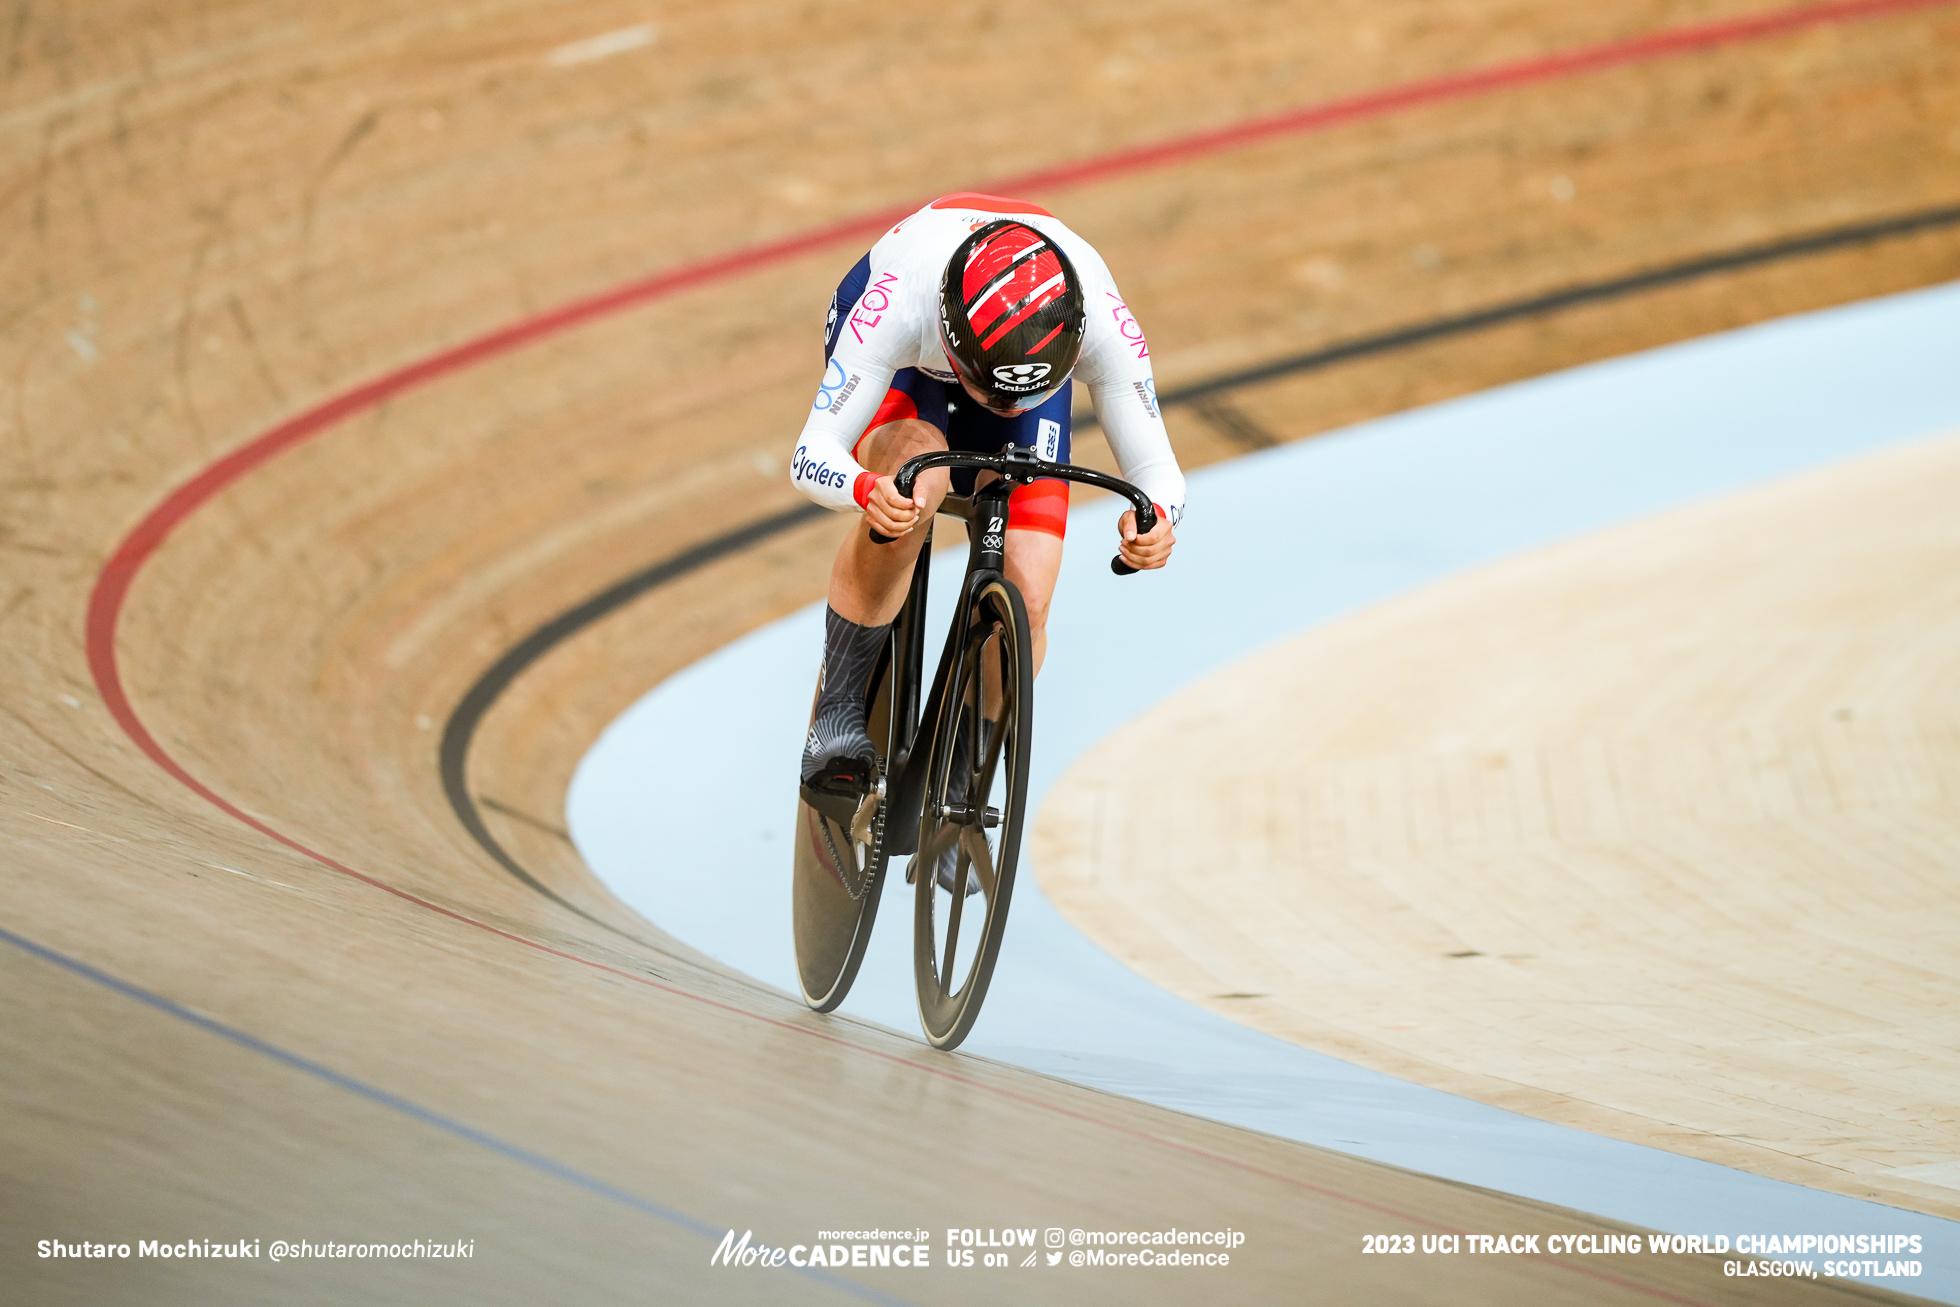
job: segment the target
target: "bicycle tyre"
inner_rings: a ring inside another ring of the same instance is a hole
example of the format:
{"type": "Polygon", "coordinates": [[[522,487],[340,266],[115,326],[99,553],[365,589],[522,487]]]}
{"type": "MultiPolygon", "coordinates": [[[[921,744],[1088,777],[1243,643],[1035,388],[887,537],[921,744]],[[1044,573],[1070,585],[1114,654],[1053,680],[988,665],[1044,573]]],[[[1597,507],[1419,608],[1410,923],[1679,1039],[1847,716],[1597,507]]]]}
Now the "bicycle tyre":
{"type": "Polygon", "coordinates": [[[957,1047],[972,1029],[989,986],[1007,921],[1024,818],[1032,720],[1032,649],[1024,600],[1012,583],[998,576],[980,584],[933,718],[925,798],[915,856],[915,976],[922,1024],[930,1044],[945,1051],[957,1047]],[[984,668],[990,663],[998,668],[1000,717],[990,724],[984,713],[984,668]],[[954,889],[939,886],[936,861],[948,849],[955,851],[954,889]],[[956,767],[968,770],[965,802],[952,790],[956,767]],[[979,880],[980,892],[971,902],[963,891],[970,878],[979,880]],[[969,912],[977,904],[983,917],[977,929],[970,929],[969,912]],[[958,729],[964,715],[968,731],[958,729]]]}
{"type": "MultiPolygon", "coordinates": [[[[862,962],[874,924],[890,852],[885,835],[888,809],[880,803],[866,842],[855,841],[850,832],[799,798],[794,834],[793,921],[799,983],[805,1003],[818,1012],[830,1012],[846,998],[862,962]]],[[[895,648],[889,639],[866,689],[868,732],[877,751],[877,778],[884,779],[888,768],[892,720],[891,689],[895,648]]]]}

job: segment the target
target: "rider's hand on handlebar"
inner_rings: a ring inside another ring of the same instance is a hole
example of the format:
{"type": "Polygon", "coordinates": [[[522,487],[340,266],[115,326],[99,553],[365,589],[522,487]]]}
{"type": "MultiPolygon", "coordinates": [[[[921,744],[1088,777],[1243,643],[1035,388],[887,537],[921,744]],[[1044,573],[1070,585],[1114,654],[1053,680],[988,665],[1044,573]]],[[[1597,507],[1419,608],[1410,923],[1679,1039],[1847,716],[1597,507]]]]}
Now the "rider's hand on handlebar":
{"type": "Polygon", "coordinates": [[[1124,562],[1138,570],[1162,568],[1169,561],[1175,541],[1173,530],[1168,515],[1160,512],[1155,528],[1146,535],[1139,536],[1136,531],[1136,515],[1134,511],[1124,511],[1119,523],[1119,553],[1124,562]]]}
{"type": "Polygon", "coordinates": [[[907,498],[898,493],[893,476],[879,476],[874,484],[865,502],[865,518],[871,529],[882,535],[895,538],[905,535],[917,524],[924,503],[918,498],[907,498]]]}

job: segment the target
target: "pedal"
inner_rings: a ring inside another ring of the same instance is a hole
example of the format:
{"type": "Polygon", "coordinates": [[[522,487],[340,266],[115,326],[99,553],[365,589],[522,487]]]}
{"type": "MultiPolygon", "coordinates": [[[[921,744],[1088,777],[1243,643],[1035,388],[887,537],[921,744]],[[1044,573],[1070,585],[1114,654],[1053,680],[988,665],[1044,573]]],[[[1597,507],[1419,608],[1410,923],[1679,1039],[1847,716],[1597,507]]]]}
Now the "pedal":
{"type": "Polygon", "coordinates": [[[884,777],[879,776],[863,796],[848,827],[852,840],[859,844],[869,844],[872,839],[872,829],[878,808],[886,794],[886,783],[884,777]]]}
{"type": "Polygon", "coordinates": [[[853,760],[835,763],[816,779],[800,785],[800,795],[805,803],[861,843],[868,842],[871,823],[885,791],[884,778],[874,774],[873,769],[853,760]]]}
{"type": "Polygon", "coordinates": [[[800,796],[805,804],[839,827],[848,830],[852,828],[863,800],[862,792],[854,788],[846,793],[805,783],[800,788],[800,796]]]}

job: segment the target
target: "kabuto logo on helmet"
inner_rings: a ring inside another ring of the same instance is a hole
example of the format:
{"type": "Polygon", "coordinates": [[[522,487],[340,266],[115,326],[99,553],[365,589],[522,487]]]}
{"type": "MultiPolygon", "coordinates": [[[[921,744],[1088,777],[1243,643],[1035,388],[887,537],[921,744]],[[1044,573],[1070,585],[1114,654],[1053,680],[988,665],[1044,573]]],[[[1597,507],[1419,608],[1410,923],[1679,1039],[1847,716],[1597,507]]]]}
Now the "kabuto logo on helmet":
{"type": "Polygon", "coordinates": [[[1004,388],[1019,390],[1033,389],[1039,386],[1052,370],[1050,365],[1044,364],[1019,364],[998,366],[992,369],[993,375],[1004,388]]]}
{"type": "Polygon", "coordinates": [[[1037,394],[1059,390],[1077,363],[1085,330],[1080,280],[1066,254],[1043,233],[1022,222],[1002,218],[977,227],[953,252],[942,277],[940,304],[943,347],[956,372],[991,408],[1022,409],[1037,394]]]}

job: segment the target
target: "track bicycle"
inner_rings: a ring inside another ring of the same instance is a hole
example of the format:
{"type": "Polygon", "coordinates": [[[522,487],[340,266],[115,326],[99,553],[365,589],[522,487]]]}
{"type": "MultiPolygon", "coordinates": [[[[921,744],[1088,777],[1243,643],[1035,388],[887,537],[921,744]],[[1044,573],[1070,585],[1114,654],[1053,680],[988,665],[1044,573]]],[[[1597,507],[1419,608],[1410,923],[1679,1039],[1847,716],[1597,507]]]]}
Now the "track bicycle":
{"type": "MultiPolygon", "coordinates": [[[[873,779],[854,810],[823,812],[800,797],[794,845],[794,933],[800,985],[807,1004],[828,1012],[843,1001],[864,958],[890,858],[909,855],[914,894],[914,969],[922,1026],[931,1045],[949,1051],[967,1037],[986,995],[1005,928],[1023,829],[1033,719],[1031,642],[1023,598],[1003,570],[1009,494],[1018,486],[1053,477],[1106,489],[1131,501],[1140,536],[1155,528],[1156,512],[1148,497],[1128,481],[1091,469],[1043,461],[1023,448],[993,454],[935,451],[908,460],[894,477],[898,493],[909,497],[921,472],[940,467],[998,474],[968,497],[948,495],[939,512],[967,520],[968,562],[931,687],[920,700],[932,523],[898,617],[863,690],[869,731],[877,756],[873,779]]],[[[1119,576],[1134,571],[1117,556],[1110,565],[1119,576]]]]}

